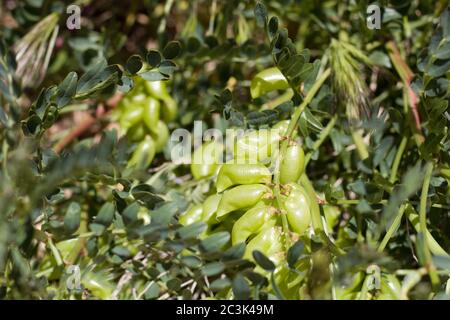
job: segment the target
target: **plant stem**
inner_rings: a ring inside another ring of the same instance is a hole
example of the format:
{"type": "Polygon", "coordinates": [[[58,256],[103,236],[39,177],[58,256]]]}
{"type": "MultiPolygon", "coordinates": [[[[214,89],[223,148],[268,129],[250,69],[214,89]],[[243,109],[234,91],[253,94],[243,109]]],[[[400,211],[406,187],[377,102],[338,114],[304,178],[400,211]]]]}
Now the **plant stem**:
{"type": "Polygon", "coordinates": [[[420,230],[424,238],[425,247],[424,245],[425,256],[427,267],[432,284],[435,289],[439,287],[439,278],[434,267],[431,254],[430,249],[428,245],[428,235],[426,223],[427,200],[429,187],[432,174],[433,170],[433,162],[428,162],[425,167],[425,173],[420,200],[419,220],[420,230]]]}
{"type": "Polygon", "coordinates": [[[406,136],[407,135],[403,136],[396,154],[391,170],[389,181],[393,184],[396,180],[396,178],[399,166],[405,149],[408,141],[408,137],[406,136]]]}
{"type": "Polygon", "coordinates": [[[430,162],[426,164],[425,169],[425,175],[422,188],[420,200],[420,207],[419,216],[420,226],[420,230],[424,235],[425,238],[425,233],[427,229],[426,224],[426,211],[428,191],[432,173],[433,169],[433,164],[430,162]]]}
{"type": "Polygon", "coordinates": [[[315,141],[313,145],[312,150],[306,155],[305,160],[305,167],[307,166],[314,152],[316,152],[329,135],[332,129],[333,129],[338,117],[336,116],[338,115],[334,115],[330,120],[327,125],[324,129],[320,134],[318,140],[315,141]]]}
{"type": "Polygon", "coordinates": [[[385,248],[390,239],[394,234],[397,230],[400,225],[406,206],[407,205],[403,205],[401,206],[400,206],[399,210],[388,230],[385,235],[377,250],[378,252],[382,252],[385,248]]]}
{"type": "MultiPolygon", "coordinates": [[[[311,87],[306,96],[298,108],[294,112],[291,118],[287,131],[287,137],[292,137],[293,133],[297,126],[297,124],[303,112],[312,100],[319,90],[323,84],[330,75],[330,69],[326,69],[320,77],[316,81],[312,87],[311,87]]],[[[287,149],[288,142],[286,139],[283,143],[287,149]]]]}
{"type": "Polygon", "coordinates": [[[294,94],[293,90],[288,88],[285,92],[276,98],[268,102],[261,106],[262,111],[263,110],[268,109],[273,109],[278,106],[287,101],[291,100],[294,95],[294,94]]]}
{"type": "MultiPolygon", "coordinates": [[[[430,250],[434,255],[449,256],[446,252],[437,242],[428,230],[426,230],[426,235],[427,233],[426,240],[427,244],[430,250]]],[[[411,204],[407,204],[406,214],[408,219],[413,226],[416,231],[420,233],[420,229],[419,216],[412,206],[411,204]]]]}
{"type": "Polygon", "coordinates": [[[352,129],[351,134],[360,158],[362,160],[364,160],[368,158],[369,154],[365,143],[361,134],[361,131],[356,129],[352,129]]]}
{"type": "MultiPolygon", "coordinates": [[[[312,100],[330,74],[330,69],[327,69],[316,81],[309,91],[307,95],[302,102],[299,107],[296,108],[290,120],[286,135],[287,139],[282,142],[281,149],[279,156],[277,160],[276,168],[274,178],[275,188],[274,192],[278,206],[282,212],[281,217],[283,229],[285,236],[286,242],[285,240],[286,247],[289,247],[290,242],[288,221],[283,209],[283,204],[281,200],[280,189],[280,172],[279,168],[283,160],[284,155],[287,150],[289,142],[293,136],[295,130],[302,113],[308,105],[312,100]]],[[[323,229],[320,219],[320,225],[323,229]]]]}

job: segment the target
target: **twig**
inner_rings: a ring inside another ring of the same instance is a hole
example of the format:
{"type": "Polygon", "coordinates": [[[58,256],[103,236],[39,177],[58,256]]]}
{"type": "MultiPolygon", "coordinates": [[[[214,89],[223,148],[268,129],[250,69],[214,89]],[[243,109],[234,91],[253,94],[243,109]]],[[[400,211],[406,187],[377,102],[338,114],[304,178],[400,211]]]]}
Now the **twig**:
{"type": "Polygon", "coordinates": [[[418,98],[414,92],[411,87],[411,82],[413,78],[414,74],[408,66],[402,57],[394,41],[389,41],[386,45],[388,52],[390,58],[394,66],[402,81],[405,90],[404,99],[407,100],[414,122],[413,130],[416,134],[416,139],[419,145],[424,141],[421,129],[421,123],[420,118],[417,107],[418,103],[418,98]]]}

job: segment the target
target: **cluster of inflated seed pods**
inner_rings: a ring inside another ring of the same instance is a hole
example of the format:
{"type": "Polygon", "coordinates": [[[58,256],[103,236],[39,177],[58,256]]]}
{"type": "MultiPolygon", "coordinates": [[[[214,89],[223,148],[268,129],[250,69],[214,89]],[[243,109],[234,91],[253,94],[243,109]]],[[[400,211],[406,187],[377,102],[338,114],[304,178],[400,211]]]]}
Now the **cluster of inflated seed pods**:
{"type": "Polygon", "coordinates": [[[277,145],[283,138],[289,121],[283,121],[275,125],[273,130],[254,130],[236,139],[234,146],[234,157],[222,164],[216,163],[213,154],[219,154],[223,147],[220,143],[209,142],[197,149],[195,153],[202,153],[206,162],[191,164],[191,172],[196,179],[201,179],[216,176],[215,183],[216,193],[210,196],[201,204],[194,205],[180,217],[180,223],[185,224],[202,221],[208,224],[208,233],[218,230],[231,229],[232,245],[242,242],[247,242],[246,258],[251,258],[252,250],[259,250],[275,261],[278,261],[279,254],[282,250],[280,219],[281,214],[286,214],[291,231],[301,236],[308,230],[311,221],[310,208],[310,199],[302,186],[297,183],[304,170],[305,157],[304,152],[299,142],[295,140],[290,141],[288,149],[279,167],[281,188],[281,204],[279,204],[273,192],[273,173],[270,165],[277,162],[272,160],[279,155],[277,145]],[[251,155],[256,155],[253,160],[251,162],[251,155]]]}
{"type": "MultiPolygon", "coordinates": [[[[304,172],[305,162],[305,154],[297,136],[289,139],[289,144],[280,164],[278,162],[280,141],[287,139],[286,135],[289,121],[284,119],[269,129],[252,130],[240,136],[234,136],[232,158],[220,164],[220,156],[225,147],[217,142],[208,142],[195,150],[193,159],[202,159],[202,162],[194,162],[191,166],[192,174],[196,180],[214,177],[216,193],[210,196],[202,203],[191,206],[180,218],[180,224],[188,224],[198,221],[204,221],[208,226],[207,234],[222,230],[231,231],[232,245],[243,242],[247,244],[245,257],[251,259],[253,250],[260,250],[273,261],[278,262],[283,256],[282,228],[281,215],[286,215],[290,231],[300,237],[307,232],[311,223],[310,198],[298,181],[304,172]],[[278,170],[281,193],[277,200],[273,191],[274,185],[273,176],[274,170],[278,170]]],[[[281,73],[274,67],[261,72],[254,77],[251,86],[251,94],[254,99],[273,90],[288,89],[289,86],[281,73]]]]}
{"type": "Polygon", "coordinates": [[[175,119],[177,111],[177,105],[174,99],[170,95],[167,90],[165,82],[161,81],[146,81],[140,78],[136,77],[136,84],[132,91],[123,98],[115,111],[114,115],[120,126],[120,128],[126,135],[130,141],[138,143],[128,163],[128,167],[135,167],[139,169],[144,169],[148,167],[152,161],[156,153],[162,151],[168,140],[169,136],[169,131],[167,124],[175,119]]]}

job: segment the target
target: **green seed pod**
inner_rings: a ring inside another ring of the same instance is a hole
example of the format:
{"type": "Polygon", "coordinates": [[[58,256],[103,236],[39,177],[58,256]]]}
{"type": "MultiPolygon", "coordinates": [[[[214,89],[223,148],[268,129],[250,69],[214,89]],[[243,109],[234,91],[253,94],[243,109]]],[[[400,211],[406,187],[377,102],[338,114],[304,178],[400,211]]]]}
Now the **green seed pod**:
{"type": "Polygon", "coordinates": [[[302,148],[299,143],[295,143],[288,147],[284,156],[282,162],[280,166],[280,183],[284,184],[292,182],[296,182],[304,172],[305,160],[305,156],[304,152],[302,148]]]}
{"type": "Polygon", "coordinates": [[[205,143],[194,151],[193,156],[191,167],[191,172],[194,178],[198,180],[205,178],[211,177],[215,172],[221,159],[223,150],[223,145],[212,141],[205,143]]]}
{"type": "Polygon", "coordinates": [[[155,146],[156,152],[161,152],[164,148],[168,140],[169,136],[169,130],[167,126],[164,121],[159,120],[157,124],[157,134],[152,134],[152,136],[155,142],[155,146]]]}
{"type": "Polygon", "coordinates": [[[160,103],[155,99],[151,97],[147,97],[143,103],[143,115],[142,117],[143,121],[150,132],[154,132],[152,133],[158,134],[157,127],[159,119],[160,113],[160,103]]]}
{"type": "Polygon", "coordinates": [[[232,186],[242,184],[271,183],[271,173],[268,168],[261,164],[224,164],[219,171],[216,184],[217,191],[220,192],[232,186]]]}
{"type": "Polygon", "coordinates": [[[181,215],[179,219],[179,223],[186,226],[199,221],[202,219],[203,209],[203,207],[200,203],[189,208],[185,213],[181,215]]]}
{"type": "Polygon", "coordinates": [[[215,194],[208,197],[205,201],[203,205],[203,212],[202,221],[203,221],[208,224],[213,224],[218,222],[215,219],[215,214],[217,210],[220,201],[223,195],[219,194],[215,194]]]}
{"type": "Polygon", "coordinates": [[[281,231],[279,227],[266,227],[248,243],[243,259],[253,260],[253,251],[258,250],[260,251],[270,259],[274,262],[275,265],[278,265],[282,257],[278,255],[283,249],[282,242],[282,238],[281,231]]]}
{"type": "Polygon", "coordinates": [[[442,176],[448,180],[450,180],[450,168],[447,168],[443,167],[440,171],[442,176]]]}
{"type": "Polygon", "coordinates": [[[285,136],[287,134],[287,130],[290,122],[289,120],[282,120],[273,126],[272,128],[275,129],[279,130],[280,137],[281,136],[285,136]]]}
{"type": "Polygon", "coordinates": [[[105,272],[95,272],[91,271],[84,274],[82,278],[81,282],[84,287],[89,290],[92,295],[100,299],[106,300],[110,298],[112,294],[115,287],[111,281],[109,275],[105,272]]]}
{"type": "Polygon", "coordinates": [[[151,136],[147,135],[141,143],[139,143],[132,155],[131,159],[128,162],[127,168],[134,167],[139,170],[146,169],[152,162],[155,155],[155,144],[151,136]]]}
{"type": "Polygon", "coordinates": [[[162,110],[161,111],[163,120],[167,123],[171,122],[176,118],[177,112],[178,107],[176,102],[172,97],[168,96],[163,98],[162,110]]]}
{"type": "Polygon", "coordinates": [[[324,216],[327,224],[328,230],[329,231],[331,232],[338,222],[341,212],[339,208],[339,207],[334,206],[330,205],[324,205],[323,208],[324,212],[324,216]]]}
{"type": "Polygon", "coordinates": [[[303,235],[310,225],[311,222],[310,205],[309,199],[305,191],[301,189],[301,187],[295,184],[291,184],[294,185],[288,196],[283,198],[283,206],[286,211],[289,224],[294,232],[303,235]]]}
{"type": "Polygon", "coordinates": [[[237,139],[234,148],[234,163],[247,164],[254,164],[259,162],[263,162],[267,159],[270,158],[277,148],[280,137],[278,130],[259,129],[248,133],[237,139]]]}
{"type": "Polygon", "coordinates": [[[389,274],[383,274],[382,276],[381,274],[381,279],[380,283],[381,287],[380,289],[381,293],[377,298],[379,300],[397,300],[401,299],[402,295],[402,286],[398,279],[393,275],[389,274]]]}
{"type": "Polygon", "coordinates": [[[170,97],[168,92],[167,90],[166,83],[163,81],[144,81],[143,84],[144,87],[146,92],[155,98],[160,99],[164,97],[170,97]]]}
{"type": "Polygon", "coordinates": [[[258,206],[257,206],[249,210],[236,221],[233,227],[232,232],[232,244],[234,245],[239,243],[244,242],[253,234],[259,233],[263,228],[270,226],[274,226],[276,221],[274,217],[275,208],[268,206],[262,205],[258,206]]]}
{"type": "Polygon", "coordinates": [[[175,119],[177,112],[177,104],[173,98],[169,94],[165,82],[161,81],[146,81],[144,84],[147,92],[153,97],[163,101],[161,109],[162,119],[167,123],[172,121],[175,119]]]}
{"type": "Polygon", "coordinates": [[[55,244],[56,247],[61,254],[61,256],[65,262],[69,257],[69,256],[74,249],[77,244],[79,243],[79,239],[77,238],[71,238],[73,239],[69,239],[61,241],[55,244]]]}
{"type": "Polygon", "coordinates": [[[267,186],[260,184],[252,184],[248,185],[241,185],[233,188],[224,192],[219,204],[217,211],[217,219],[233,211],[242,209],[246,209],[252,207],[258,203],[259,201],[268,196],[271,196],[271,190],[267,186]]]}
{"type": "Polygon", "coordinates": [[[145,102],[145,100],[149,97],[144,93],[146,92],[139,91],[132,95],[131,94],[130,100],[131,98],[131,104],[141,104],[145,102]]]}
{"type": "Polygon", "coordinates": [[[120,126],[125,130],[126,130],[138,123],[142,120],[143,112],[143,110],[142,105],[138,104],[130,104],[127,108],[121,115],[119,121],[120,126]]]}
{"type": "Polygon", "coordinates": [[[144,138],[147,133],[147,130],[143,123],[138,123],[129,128],[129,129],[126,134],[129,141],[135,142],[140,141],[144,138]]]}
{"type": "Polygon", "coordinates": [[[271,91],[278,90],[288,89],[290,87],[289,84],[284,76],[281,72],[277,67],[273,67],[264,70],[255,75],[251,82],[250,89],[252,98],[255,99],[271,91]]]}

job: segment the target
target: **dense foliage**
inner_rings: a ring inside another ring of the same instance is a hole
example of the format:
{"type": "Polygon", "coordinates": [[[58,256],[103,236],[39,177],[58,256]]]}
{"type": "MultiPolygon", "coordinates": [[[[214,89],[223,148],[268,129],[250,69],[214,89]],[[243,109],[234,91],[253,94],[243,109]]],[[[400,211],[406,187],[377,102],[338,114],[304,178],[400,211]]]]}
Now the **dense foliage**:
{"type": "Polygon", "coordinates": [[[39,0],[1,1],[0,22],[0,299],[449,299],[450,291],[450,110],[448,105],[450,72],[450,12],[447,1],[318,1],[156,0],[116,2],[83,0],[74,3],[82,9],[80,29],[69,30],[69,2],[39,0]],[[188,145],[200,162],[173,161],[177,141],[171,133],[194,132],[199,128],[204,131],[213,128],[236,141],[190,141],[188,145]],[[380,8],[380,28],[368,28],[368,5],[380,8]],[[236,133],[242,129],[248,129],[242,137],[236,133]],[[219,162],[225,153],[226,163],[219,162]]]}

